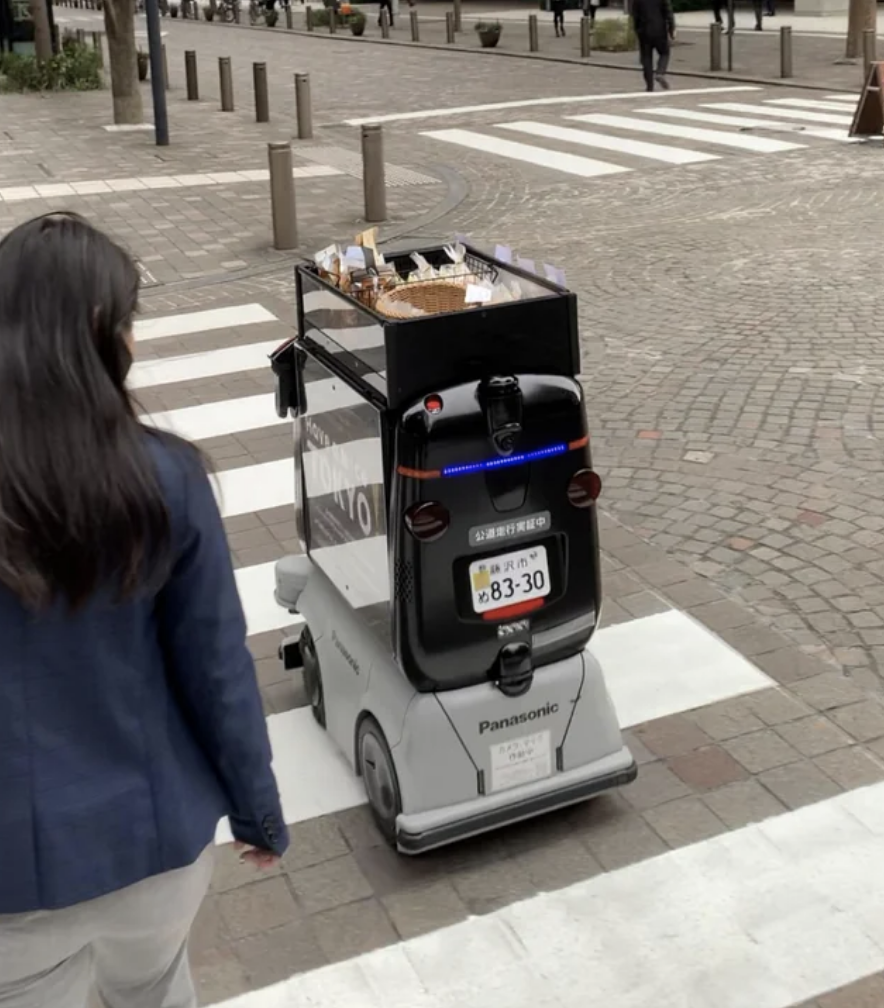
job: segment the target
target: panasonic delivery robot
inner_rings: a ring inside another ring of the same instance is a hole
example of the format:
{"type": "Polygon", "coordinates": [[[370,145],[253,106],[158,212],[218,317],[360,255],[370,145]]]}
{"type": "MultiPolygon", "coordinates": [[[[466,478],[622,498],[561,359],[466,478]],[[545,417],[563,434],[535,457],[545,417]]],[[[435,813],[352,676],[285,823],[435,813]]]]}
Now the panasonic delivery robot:
{"type": "MultiPolygon", "coordinates": [[[[552,283],[467,248],[467,265],[519,293],[516,301],[399,320],[384,317],[324,281],[313,264],[296,267],[298,335],[273,354],[278,412],[295,420],[295,510],[303,554],[278,561],[276,575],[278,604],[304,616],[303,628],[280,647],[285,667],[302,675],[315,717],[363,779],[370,807],[384,837],[402,853],[414,854],[586,799],[636,778],[636,766],[622,736],[599,664],[586,647],[598,624],[601,595],[596,503],[601,481],[593,472],[581,385],[575,295],[552,283]]],[[[413,268],[408,254],[391,260],[403,277],[413,268]]],[[[441,248],[420,250],[432,265],[445,261],[441,248]]]]}

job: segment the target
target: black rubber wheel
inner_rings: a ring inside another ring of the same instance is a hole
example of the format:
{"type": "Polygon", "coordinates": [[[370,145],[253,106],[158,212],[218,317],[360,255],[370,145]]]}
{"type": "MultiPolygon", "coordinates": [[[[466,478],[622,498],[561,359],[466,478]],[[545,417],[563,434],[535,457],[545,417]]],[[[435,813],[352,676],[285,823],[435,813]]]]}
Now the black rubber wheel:
{"type": "Polygon", "coordinates": [[[381,728],[374,718],[368,716],[360,723],[357,740],[358,758],[364,785],[373,817],[384,839],[393,847],[396,843],[396,820],[401,811],[401,795],[392,755],[381,728]]]}
{"type": "Polygon", "coordinates": [[[319,662],[314,642],[309,628],[305,626],[300,637],[300,647],[303,666],[303,679],[304,685],[314,718],[322,728],[326,728],[326,719],[322,681],[319,662]]]}

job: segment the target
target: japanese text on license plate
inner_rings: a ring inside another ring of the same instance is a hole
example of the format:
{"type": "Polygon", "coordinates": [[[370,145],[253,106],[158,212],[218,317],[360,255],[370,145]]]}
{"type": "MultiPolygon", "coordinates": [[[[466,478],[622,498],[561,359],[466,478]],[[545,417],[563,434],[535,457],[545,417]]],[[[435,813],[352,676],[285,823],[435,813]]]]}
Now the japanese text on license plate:
{"type": "Polygon", "coordinates": [[[491,745],[491,763],[492,791],[497,791],[546,778],[552,774],[551,741],[549,730],[491,745]]]}
{"type": "Polygon", "coordinates": [[[473,562],[469,568],[473,608],[476,613],[482,613],[522,602],[544,597],[550,593],[550,579],[546,547],[536,546],[473,562]]]}

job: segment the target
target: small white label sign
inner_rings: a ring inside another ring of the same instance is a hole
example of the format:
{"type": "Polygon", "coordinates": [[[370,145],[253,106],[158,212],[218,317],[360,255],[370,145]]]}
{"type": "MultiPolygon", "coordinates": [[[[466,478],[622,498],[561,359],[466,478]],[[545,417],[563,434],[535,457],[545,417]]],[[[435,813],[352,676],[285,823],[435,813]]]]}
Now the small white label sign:
{"type": "Polygon", "coordinates": [[[491,767],[491,790],[495,792],[540,780],[550,776],[552,772],[552,756],[550,731],[546,730],[529,735],[490,745],[491,767]]]}
{"type": "Polygon", "coordinates": [[[489,288],[479,285],[473,284],[469,284],[466,291],[465,300],[465,304],[478,304],[487,303],[492,298],[492,292],[489,288]]]}

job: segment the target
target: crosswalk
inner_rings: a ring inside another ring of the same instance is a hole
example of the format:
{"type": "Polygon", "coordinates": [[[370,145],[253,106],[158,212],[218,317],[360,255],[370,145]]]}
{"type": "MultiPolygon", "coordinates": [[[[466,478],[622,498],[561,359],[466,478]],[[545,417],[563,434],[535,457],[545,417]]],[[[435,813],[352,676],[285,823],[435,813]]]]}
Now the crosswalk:
{"type": "Polygon", "coordinates": [[[459,127],[421,132],[423,138],[576,177],[591,178],[625,174],[645,165],[689,166],[721,159],[728,153],[763,155],[797,151],[808,147],[807,140],[851,143],[848,132],[857,95],[835,94],[818,98],[770,98],[759,101],[709,101],[690,108],[662,101],[621,113],[594,112],[563,117],[569,126],[530,120],[497,123],[481,131],[459,127]],[[588,150],[614,155],[614,159],[585,156],[588,150]],[[542,145],[518,140],[517,136],[548,142],[542,145]]]}
{"type": "MultiPolygon", "coordinates": [[[[363,956],[294,975],[277,983],[226,1002],[227,1008],[333,1008],[603,1008],[788,1008],[884,968],[884,894],[874,881],[884,858],[884,788],[876,784],[572,885],[363,956]]],[[[215,448],[228,436],[249,444],[263,432],[284,431],[287,423],[276,416],[268,356],[289,328],[262,304],[246,303],[147,318],[138,322],[132,383],[138,396],[214,397],[206,382],[257,381],[260,392],[145,413],[143,420],[200,442],[216,464],[215,490],[225,519],[267,515],[294,505],[292,446],[281,437],[245,464],[227,465],[215,448]]],[[[777,688],[768,676],[684,613],[671,610],[600,630],[593,641],[622,727],[642,725],[725,701],[765,696],[777,688]]],[[[267,717],[285,818],[292,825],[347,812],[366,802],[362,786],[304,707],[267,717]]],[[[251,635],[295,631],[301,620],[275,605],[273,559],[238,567],[235,576],[251,635]]],[[[332,410],[342,403],[321,376],[314,376],[308,387],[311,409],[332,410]]],[[[229,829],[222,823],[216,840],[230,841],[229,829]]],[[[634,139],[634,152],[656,145],[634,139]]],[[[350,466],[334,469],[346,481],[350,466]]],[[[358,455],[359,439],[347,446],[358,455]]]]}

